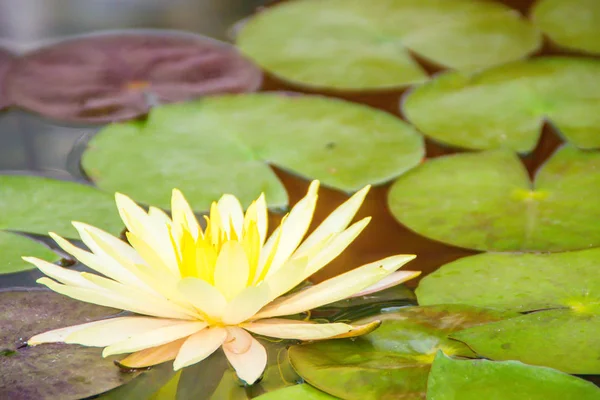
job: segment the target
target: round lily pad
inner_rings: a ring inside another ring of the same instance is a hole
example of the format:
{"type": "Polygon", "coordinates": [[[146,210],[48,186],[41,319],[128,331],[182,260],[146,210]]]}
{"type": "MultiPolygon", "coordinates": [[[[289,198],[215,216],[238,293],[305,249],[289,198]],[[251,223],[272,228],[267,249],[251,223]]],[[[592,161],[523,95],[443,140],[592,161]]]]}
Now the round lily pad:
{"type": "Polygon", "coordinates": [[[268,164],[274,165],[308,178],[320,179],[323,185],[350,192],[357,190],[370,183],[375,184],[390,180],[418,164],[423,155],[423,139],[412,127],[390,114],[354,103],[317,96],[286,96],[274,93],[215,96],[193,102],[161,106],[153,109],[147,120],[110,125],[91,140],[82,158],[83,168],[99,187],[109,192],[120,191],[143,203],[169,208],[172,187],[180,188],[197,210],[204,210],[223,193],[233,193],[246,205],[264,191],[270,207],[286,206],[288,201],[285,189],[268,164]]]}
{"type": "Polygon", "coordinates": [[[500,400],[594,400],[600,399],[600,389],[593,384],[582,379],[548,368],[543,368],[527,365],[516,361],[496,362],[485,360],[457,360],[444,356],[441,352],[436,357],[429,376],[427,400],[479,400],[483,399],[500,400]]]}
{"type": "Polygon", "coordinates": [[[264,394],[255,398],[257,400],[332,400],[339,399],[306,384],[297,385],[288,387],[264,394]]]}
{"type": "Polygon", "coordinates": [[[382,325],[372,333],[352,340],[346,339],[333,340],[293,346],[289,350],[290,359],[293,366],[302,378],[315,387],[329,394],[346,399],[375,400],[387,398],[422,399],[425,394],[428,373],[436,353],[440,348],[448,354],[460,356],[474,356],[471,350],[461,343],[447,338],[448,334],[468,327],[500,320],[514,315],[510,313],[503,313],[467,306],[457,305],[447,306],[438,306],[405,308],[393,313],[386,313],[358,322],[362,323],[376,319],[384,320],[382,325]]]}
{"type": "Polygon", "coordinates": [[[468,304],[474,306],[525,312],[546,309],[571,307],[575,309],[579,309],[600,301],[600,281],[597,277],[600,263],[600,248],[586,250],[549,254],[498,254],[488,253],[463,258],[445,265],[436,271],[422,279],[416,291],[420,305],[447,304],[468,304]]]}
{"type": "Polygon", "coordinates": [[[154,31],[124,31],[81,36],[61,41],[33,52],[17,60],[10,74],[7,90],[11,98],[16,104],[49,117],[65,120],[92,122],[99,122],[129,119],[146,113],[153,104],[182,101],[210,94],[253,91],[260,87],[261,73],[252,63],[241,56],[233,47],[215,40],[190,34],[154,31]]]}
{"type": "Polygon", "coordinates": [[[76,301],[47,290],[31,290],[20,290],[0,291],[0,354],[0,397],[13,400],[79,399],[100,393],[120,385],[135,377],[136,373],[124,373],[113,364],[114,358],[102,358],[102,349],[62,344],[46,344],[33,347],[23,347],[31,336],[49,330],[104,318],[116,314],[117,310],[76,301]]]}
{"type": "Polygon", "coordinates": [[[30,238],[21,235],[0,231],[0,275],[4,274],[17,272],[35,268],[34,266],[22,260],[21,256],[31,256],[51,261],[57,260],[59,257],[53,252],[42,244],[35,241],[30,238]]]}
{"type": "Polygon", "coordinates": [[[600,44],[598,40],[600,33],[600,3],[595,0],[540,0],[535,5],[531,13],[531,17],[533,21],[552,41],[561,46],[567,48],[596,54],[600,54],[600,44]]]}
{"type": "Polygon", "coordinates": [[[301,86],[332,88],[340,90],[364,90],[400,87],[427,80],[427,74],[412,57],[411,52],[435,64],[455,69],[479,69],[521,58],[537,49],[541,42],[540,34],[516,11],[498,3],[478,0],[374,0],[366,2],[361,0],[295,0],[276,5],[258,13],[239,30],[236,45],[247,55],[270,73],[301,86]]]}
{"type": "Polygon", "coordinates": [[[1,109],[9,105],[9,101],[5,93],[5,77],[8,71],[10,65],[13,59],[12,55],[6,51],[0,48],[0,109],[1,109]]]}
{"type": "Polygon", "coordinates": [[[588,248],[600,245],[600,232],[597,222],[600,216],[600,153],[583,151],[567,145],[558,149],[536,174],[533,184],[529,179],[527,172],[518,157],[508,150],[494,150],[477,153],[456,154],[429,160],[398,179],[390,190],[388,201],[393,215],[403,224],[423,236],[460,247],[489,251],[549,251],[554,252],[588,248]]]}
{"type": "Polygon", "coordinates": [[[78,183],[36,176],[16,175],[0,175],[0,228],[39,234],[46,234],[50,231],[70,237],[77,237],[77,233],[70,221],[78,221],[90,224],[113,233],[117,233],[121,230],[123,225],[118,215],[112,194],[105,193],[91,186],[78,183]]]}
{"type": "Polygon", "coordinates": [[[570,57],[543,57],[508,64],[470,75],[457,72],[446,73],[412,91],[402,102],[402,111],[419,130],[432,139],[453,146],[469,149],[480,149],[509,148],[522,153],[530,152],[536,147],[544,121],[548,120],[566,140],[581,148],[588,149],[600,147],[600,115],[597,110],[600,99],[600,60],[570,57]]]}

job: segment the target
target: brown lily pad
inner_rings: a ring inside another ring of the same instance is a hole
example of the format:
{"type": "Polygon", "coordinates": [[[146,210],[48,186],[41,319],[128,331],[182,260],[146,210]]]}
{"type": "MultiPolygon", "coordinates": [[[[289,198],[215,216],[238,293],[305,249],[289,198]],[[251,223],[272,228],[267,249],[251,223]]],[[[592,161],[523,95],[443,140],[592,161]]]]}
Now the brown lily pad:
{"type": "Polygon", "coordinates": [[[215,40],[189,34],[161,33],[154,31],[128,31],[88,35],[67,39],[37,50],[15,61],[15,68],[11,69],[7,92],[15,104],[52,118],[71,121],[100,122],[130,119],[146,113],[152,105],[182,101],[216,93],[237,93],[257,90],[261,82],[261,73],[252,63],[241,56],[233,47],[215,40]]]}
{"type": "Polygon", "coordinates": [[[5,77],[8,71],[10,65],[13,59],[12,55],[8,52],[0,48],[0,109],[1,109],[9,105],[9,101],[5,93],[4,87],[5,85],[5,77]]]}

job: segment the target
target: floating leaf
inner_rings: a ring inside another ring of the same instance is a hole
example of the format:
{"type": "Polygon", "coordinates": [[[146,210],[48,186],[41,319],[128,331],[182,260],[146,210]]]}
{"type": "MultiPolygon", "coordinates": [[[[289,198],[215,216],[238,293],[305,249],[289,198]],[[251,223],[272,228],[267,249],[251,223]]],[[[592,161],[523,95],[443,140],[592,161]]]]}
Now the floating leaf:
{"type": "Polygon", "coordinates": [[[270,73],[299,85],[347,90],[381,89],[404,86],[427,80],[427,74],[411,56],[411,52],[436,64],[456,69],[470,69],[486,67],[521,58],[538,48],[541,42],[539,33],[514,10],[498,3],[469,0],[379,0],[366,2],[361,0],[297,0],[273,6],[259,13],[242,27],[237,38],[237,46],[246,54],[270,73]]]}
{"type": "Polygon", "coordinates": [[[482,399],[501,400],[594,400],[600,399],[600,389],[590,382],[547,368],[534,367],[514,361],[494,362],[486,360],[457,360],[444,356],[441,352],[436,357],[429,376],[427,400],[478,400],[482,399]]]}
{"type": "Polygon", "coordinates": [[[595,0],[540,0],[535,5],[532,11],[531,16],[534,23],[554,42],[564,47],[577,50],[598,54],[600,53],[600,44],[597,39],[600,35],[600,3],[595,0]]]}
{"type": "Polygon", "coordinates": [[[210,94],[252,91],[260,87],[261,73],[254,65],[240,55],[233,47],[215,40],[190,34],[154,31],[134,31],[105,33],[72,38],[35,51],[17,60],[10,74],[7,90],[10,97],[16,104],[50,117],[66,120],[97,122],[129,119],[146,113],[152,104],[182,101],[210,94]]]}
{"type": "Polygon", "coordinates": [[[600,281],[597,277],[600,263],[600,248],[586,250],[553,254],[482,254],[463,258],[445,265],[436,271],[422,279],[416,291],[420,305],[445,304],[467,304],[475,306],[526,312],[543,309],[573,307],[577,308],[593,303],[594,299],[600,300],[600,281]]]}
{"type": "Polygon", "coordinates": [[[33,347],[23,347],[27,340],[35,334],[53,329],[91,321],[115,314],[117,310],[76,301],[46,290],[13,290],[0,292],[0,349],[4,349],[0,355],[0,397],[14,400],[78,399],[100,393],[122,384],[133,378],[135,374],[122,373],[113,363],[114,358],[102,358],[102,349],[62,344],[46,344],[33,347]]]}
{"type": "Polygon", "coordinates": [[[447,306],[438,306],[405,308],[393,313],[387,313],[361,321],[361,323],[377,319],[384,321],[380,328],[369,334],[353,340],[342,339],[319,342],[291,347],[289,353],[292,364],[301,377],[315,387],[332,395],[351,400],[364,400],[402,397],[407,400],[424,398],[428,372],[437,350],[442,349],[448,354],[463,356],[473,356],[472,351],[462,343],[448,339],[446,335],[468,327],[500,320],[514,315],[510,313],[501,313],[462,305],[447,306]]]}
{"type": "Polygon", "coordinates": [[[559,149],[538,172],[533,183],[529,181],[527,172],[516,155],[507,150],[498,150],[479,153],[456,154],[427,161],[418,168],[399,178],[390,190],[388,201],[393,215],[404,225],[422,235],[445,243],[467,248],[490,251],[561,251],[600,246],[600,231],[598,227],[600,214],[600,153],[581,151],[567,145],[559,149]]]}
{"type": "Polygon", "coordinates": [[[119,191],[129,195],[138,201],[168,208],[171,188],[180,188],[197,210],[204,210],[223,193],[233,193],[246,206],[264,190],[270,207],[287,206],[287,193],[266,162],[292,171],[304,177],[320,179],[323,184],[346,191],[354,191],[369,183],[381,183],[399,175],[419,163],[424,151],[422,137],[411,127],[390,114],[357,104],[318,96],[302,96],[292,97],[268,93],[211,97],[196,102],[158,107],[152,110],[146,122],[138,121],[109,126],[92,139],[82,161],[85,170],[98,186],[110,192],[119,191]]]}
{"type": "Polygon", "coordinates": [[[4,86],[5,88],[5,77],[8,71],[10,65],[13,59],[11,54],[1,48],[0,49],[0,109],[1,109],[9,105],[9,101],[5,93],[4,86]]]}
{"type": "Polygon", "coordinates": [[[491,149],[505,147],[521,152],[530,152],[536,147],[544,120],[549,120],[570,143],[585,149],[600,147],[600,114],[596,113],[600,100],[600,61],[591,59],[562,57],[564,58],[539,58],[500,66],[471,76],[454,72],[447,73],[416,89],[405,98],[402,105],[403,112],[423,133],[437,141],[454,146],[470,149],[491,149]]]}
{"type": "Polygon", "coordinates": [[[35,268],[30,264],[24,261],[20,258],[25,255],[40,258],[51,261],[57,260],[58,256],[44,245],[24,236],[7,232],[0,231],[0,275],[3,274],[18,272],[35,268]]]}
{"type": "Polygon", "coordinates": [[[255,398],[257,400],[335,400],[336,398],[307,384],[301,384],[281,389],[268,393],[262,395],[255,398]]]}
{"type": "Polygon", "coordinates": [[[580,306],[582,310],[563,309],[535,312],[516,318],[469,329],[455,333],[451,337],[466,343],[479,355],[495,360],[518,360],[528,364],[551,367],[571,374],[600,374],[600,304],[600,299],[596,298],[596,305],[580,306]]]}
{"type": "Polygon", "coordinates": [[[113,233],[118,233],[122,228],[122,223],[119,218],[112,194],[102,192],[91,186],[73,182],[57,180],[38,176],[12,175],[0,175],[0,228],[40,234],[46,234],[50,231],[71,237],[76,237],[77,233],[70,221],[81,221],[101,228],[113,233]]]}

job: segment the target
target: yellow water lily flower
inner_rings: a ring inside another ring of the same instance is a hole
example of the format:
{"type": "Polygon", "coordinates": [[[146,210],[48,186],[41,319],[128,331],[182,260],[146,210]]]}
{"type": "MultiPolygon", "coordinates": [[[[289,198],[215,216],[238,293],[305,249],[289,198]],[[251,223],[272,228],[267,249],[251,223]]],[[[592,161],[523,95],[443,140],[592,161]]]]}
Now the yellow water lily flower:
{"type": "Polygon", "coordinates": [[[311,287],[286,295],[290,291],[339,255],[364,229],[371,218],[365,218],[349,226],[370,188],[364,188],[339,207],[304,240],[315,209],[319,182],[313,181],[307,195],[296,204],[267,240],[267,210],[264,194],[251,204],[244,215],[240,202],[233,195],[225,195],[212,206],[203,231],[181,191],[174,190],[172,197],[172,218],[159,209],[151,207],[147,212],[121,193],[116,195],[118,210],[126,227],[129,244],[97,228],[78,222],[73,223],[90,252],[80,249],[54,233],[50,234],[61,248],[101,275],[70,270],[39,259],[23,257],[47,275],[37,281],[54,291],[81,301],[129,311],[141,315],[117,317],[54,330],[36,335],[28,341],[29,345],[57,342],[104,347],[103,356],[132,353],[119,362],[131,368],[145,367],[173,360],[175,370],[200,362],[221,347],[239,377],[250,385],[262,375],[267,363],[265,349],[250,333],[284,339],[311,340],[356,336],[370,331],[378,326],[378,321],[362,326],[339,323],[319,323],[278,318],[307,311],[329,303],[387,288],[417,276],[420,272],[396,271],[414,255],[398,255],[365,265],[311,287]]]}

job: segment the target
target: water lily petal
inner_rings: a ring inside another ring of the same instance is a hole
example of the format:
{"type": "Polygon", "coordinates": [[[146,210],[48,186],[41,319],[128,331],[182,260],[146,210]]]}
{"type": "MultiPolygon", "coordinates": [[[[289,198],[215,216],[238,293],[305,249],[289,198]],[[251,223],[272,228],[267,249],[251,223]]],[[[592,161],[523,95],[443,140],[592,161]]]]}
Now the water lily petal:
{"type": "Polygon", "coordinates": [[[256,334],[283,339],[314,340],[329,338],[352,331],[355,328],[351,325],[343,323],[315,323],[303,321],[297,321],[286,319],[279,319],[273,318],[271,319],[260,320],[241,325],[243,328],[256,334]]]}
{"type": "Polygon", "coordinates": [[[319,185],[319,181],[313,181],[310,185],[307,195],[298,202],[292,209],[285,220],[280,224],[281,236],[273,259],[266,276],[276,272],[290,257],[302,240],[306,233],[312,220],[318,196],[317,193],[319,185]]]}
{"type": "Polygon", "coordinates": [[[23,260],[34,265],[42,272],[46,275],[64,284],[73,286],[89,288],[96,288],[93,284],[83,277],[80,272],[67,269],[34,257],[23,257],[23,260]]]}
{"type": "Polygon", "coordinates": [[[416,257],[413,255],[397,255],[365,265],[335,277],[302,291],[280,299],[270,304],[253,317],[258,319],[299,313],[330,303],[344,299],[374,284],[416,257]]]}
{"type": "Polygon", "coordinates": [[[80,222],[75,221],[71,222],[78,232],[82,240],[91,251],[96,254],[105,254],[121,264],[138,264],[144,261],[137,252],[129,244],[99,228],[80,222]]]}
{"type": "Polygon", "coordinates": [[[238,377],[250,385],[256,382],[262,375],[266,367],[267,359],[267,354],[265,348],[256,339],[252,338],[252,343],[249,349],[245,353],[237,354],[227,349],[226,346],[222,347],[227,358],[237,373],[238,377]]]}
{"type": "Polygon", "coordinates": [[[168,226],[172,226],[172,221],[168,214],[159,208],[151,206],[148,211],[148,216],[153,219],[158,223],[164,224],[168,226]]]}
{"type": "Polygon", "coordinates": [[[269,287],[262,283],[261,285],[248,287],[243,290],[234,298],[227,305],[222,317],[222,321],[226,324],[235,325],[240,323],[250,318],[254,315],[270,301],[269,294],[269,287]]]}
{"type": "Polygon", "coordinates": [[[189,336],[206,328],[207,324],[203,322],[195,321],[180,321],[177,323],[162,327],[156,329],[132,336],[125,340],[113,344],[105,348],[103,352],[104,357],[116,354],[135,352],[144,349],[161,345],[189,336]]]}
{"type": "Polygon", "coordinates": [[[420,275],[422,271],[397,271],[393,273],[382,279],[378,282],[370,286],[355,294],[350,297],[358,297],[368,295],[397,285],[412,279],[420,275]]]}
{"type": "Polygon", "coordinates": [[[216,263],[214,276],[215,282],[215,287],[224,295],[227,300],[231,300],[245,288],[248,282],[250,269],[246,254],[241,244],[235,241],[224,243],[218,256],[216,263]]]}
{"type": "Polygon", "coordinates": [[[44,343],[55,343],[64,342],[65,338],[76,331],[81,330],[86,328],[104,324],[106,320],[99,320],[101,321],[96,321],[62,328],[56,329],[38,334],[30,338],[27,342],[28,345],[33,346],[44,343]]]}
{"type": "Polygon", "coordinates": [[[224,194],[219,200],[217,204],[224,230],[230,235],[230,227],[233,227],[237,238],[241,238],[244,221],[244,215],[242,206],[237,198],[230,194],[224,194]]]}
{"type": "Polygon", "coordinates": [[[119,362],[120,365],[130,368],[143,368],[156,365],[175,359],[182,345],[188,338],[183,338],[166,344],[142,350],[131,354],[119,362]]]}
{"type": "Polygon", "coordinates": [[[227,326],[226,329],[228,334],[226,339],[223,345],[227,350],[233,353],[238,354],[244,353],[249,350],[252,344],[252,336],[248,332],[243,329],[236,326],[227,326]]]}
{"type": "Polygon", "coordinates": [[[176,237],[179,238],[183,230],[187,230],[192,236],[194,240],[197,240],[200,231],[200,227],[195,215],[189,204],[181,192],[177,189],[173,189],[171,202],[172,222],[173,229],[177,231],[176,237]]]}
{"type": "Polygon", "coordinates": [[[209,356],[221,346],[227,337],[227,331],[223,328],[217,327],[215,328],[207,328],[190,336],[183,344],[174,362],[174,370],[178,370],[187,366],[194,364],[203,360],[209,356]]]}
{"type": "Polygon", "coordinates": [[[344,230],[350,223],[358,211],[364,200],[371,186],[367,185],[362,189],[357,192],[341,205],[334,210],[303,242],[293,255],[298,255],[307,250],[332,234],[338,233],[344,230]]]}
{"type": "Polygon", "coordinates": [[[95,324],[75,331],[65,337],[64,342],[71,344],[80,344],[85,346],[102,347],[108,346],[125,340],[133,336],[163,327],[180,324],[182,320],[145,317],[132,316],[130,317],[121,317],[103,320],[104,323],[95,324]]]}
{"type": "Polygon", "coordinates": [[[378,328],[381,324],[381,320],[377,320],[361,325],[353,325],[353,329],[349,332],[334,336],[328,339],[350,338],[359,336],[367,334],[373,331],[378,328]]]}
{"type": "Polygon", "coordinates": [[[306,267],[308,264],[308,260],[307,256],[302,258],[294,259],[290,260],[276,272],[266,279],[263,283],[269,286],[269,301],[272,301],[291,290],[306,279],[306,267]]]}
{"type": "Polygon", "coordinates": [[[196,278],[185,278],[179,282],[178,289],[183,296],[195,307],[207,316],[220,319],[227,305],[227,301],[220,291],[213,286],[203,280],[196,278]]]}
{"type": "Polygon", "coordinates": [[[261,240],[261,244],[264,244],[266,237],[268,229],[268,214],[265,196],[263,192],[255,202],[257,226],[259,231],[261,240]]]}

